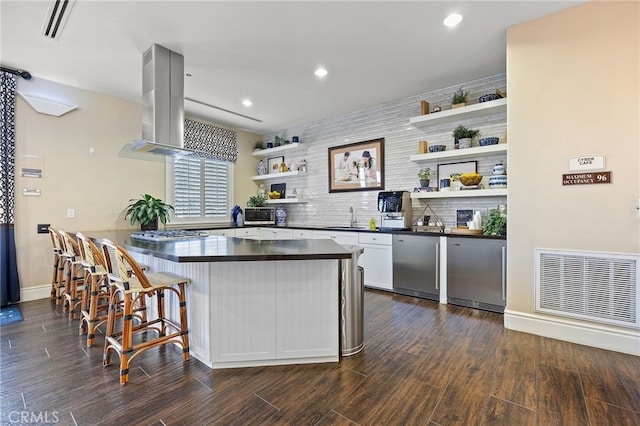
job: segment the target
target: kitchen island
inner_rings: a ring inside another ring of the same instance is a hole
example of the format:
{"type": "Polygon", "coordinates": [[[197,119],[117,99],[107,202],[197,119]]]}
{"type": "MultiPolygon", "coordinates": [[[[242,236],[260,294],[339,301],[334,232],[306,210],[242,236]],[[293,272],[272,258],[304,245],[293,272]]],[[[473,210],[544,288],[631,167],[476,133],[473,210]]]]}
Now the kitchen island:
{"type": "MultiPolygon", "coordinates": [[[[350,251],[331,240],[292,240],[264,241],[212,236],[191,239],[157,242],[134,240],[127,231],[86,233],[97,238],[107,238],[122,244],[139,263],[147,266],[149,270],[171,272],[191,279],[187,297],[189,320],[191,355],[211,368],[223,368],[325,362],[337,362],[339,358],[339,315],[340,259],[348,259],[352,255],[350,251]]],[[[167,300],[167,306],[170,316],[178,317],[177,304],[167,300]]]]}

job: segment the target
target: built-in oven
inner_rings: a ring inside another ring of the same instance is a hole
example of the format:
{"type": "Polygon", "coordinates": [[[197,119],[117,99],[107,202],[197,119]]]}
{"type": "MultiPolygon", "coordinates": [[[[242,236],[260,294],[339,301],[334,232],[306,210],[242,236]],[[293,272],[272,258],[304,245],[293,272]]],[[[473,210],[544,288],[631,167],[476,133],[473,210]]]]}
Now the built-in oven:
{"type": "Polygon", "coordinates": [[[246,207],[244,211],[244,224],[249,225],[275,225],[275,207],[246,207]]]}

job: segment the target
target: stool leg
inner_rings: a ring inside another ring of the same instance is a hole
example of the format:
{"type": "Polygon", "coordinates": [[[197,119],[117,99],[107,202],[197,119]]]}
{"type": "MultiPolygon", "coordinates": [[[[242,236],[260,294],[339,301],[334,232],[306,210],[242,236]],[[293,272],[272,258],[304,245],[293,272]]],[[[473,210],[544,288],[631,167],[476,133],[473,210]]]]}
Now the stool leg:
{"type": "Polygon", "coordinates": [[[166,336],[165,313],[165,297],[164,290],[161,289],[156,291],[157,309],[157,314],[159,319],[161,320],[160,325],[161,327],[159,336],[166,336]]]}
{"type": "Polygon", "coordinates": [[[180,320],[180,324],[181,334],[183,346],[183,351],[182,356],[183,360],[189,360],[190,356],[187,316],[186,300],[185,287],[185,283],[179,283],[179,300],[180,320]]]}
{"type": "Polygon", "coordinates": [[[80,300],[80,312],[81,310],[79,329],[79,334],[82,335],[88,332],[89,320],[84,316],[83,312],[88,312],[90,303],[91,291],[92,286],[93,282],[93,278],[87,269],[85,270],[84,277],[84,285],[81,293],[80,300]]]}
{"type": "Polygon", "coordinates": [[[120,359],[121,363],[120,368],[120,384],[126,384],[128,380],[129,368],[129,353],[132,349],[133,312],[133,303],[131,293],[125,293],[124,298],[123,326],[122,337],[122,349],[120,359]]]}
{"type": "Polygon", "coordinates": [[[58,271],[60,259],[59,255],[56,253],[54,253],[54,261],[52,277],[52,284],[50,298],[52,300],[56,300],[57,291],[58,285],[58,271]]]}
{"type": "Polygon", "coordinates": [[[89,301],[88,311],[87,342],[87,348],[93,345],[95,338],[95,333],[97,318],[97,309],[99,302],[99,296],[100,282],[105,278],[98,279],[96,275],[91,275],[91,287],[89,301]]]}
{"type": "MultiPolygon", "coordinates": [[[[64,280],[65,275],[64,273],[66,265],[66,259],[62,258],[59,258],[58,268],[57,281],[56,295],[55,299],[56,301],[56,305],[60,305],[62,303],[63,295],[64,288],[66,287],[64,280]]],[[[64,312],[64,307],[63,310],[64,312]]]]}
{"type": "Polygon", "coordinates": [[[114,291],[110,298],[108,312],[107,325],[106,329],[104,349],[103,358],[103,365],[107,366],[111,364],[111,359],[110,354],[111,350],[110,343],[110,339],[114,337],[115,322],[116,316],[116,310],[118,306],[118,300],[119,296],[117,291],[114,291]]]}

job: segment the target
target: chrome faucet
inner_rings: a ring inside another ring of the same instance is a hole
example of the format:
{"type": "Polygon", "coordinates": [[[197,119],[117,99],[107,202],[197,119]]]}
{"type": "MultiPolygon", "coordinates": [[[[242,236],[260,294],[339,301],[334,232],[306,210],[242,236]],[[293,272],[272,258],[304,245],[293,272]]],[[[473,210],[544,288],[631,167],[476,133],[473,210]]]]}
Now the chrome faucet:
{"type": "Polygon", "coordinates": [[[354,210],[352,206],[350,208],[351,219],[350,224],[351,227],[356,227],[357,225],[357,219],[354,214],[354,210]]]}

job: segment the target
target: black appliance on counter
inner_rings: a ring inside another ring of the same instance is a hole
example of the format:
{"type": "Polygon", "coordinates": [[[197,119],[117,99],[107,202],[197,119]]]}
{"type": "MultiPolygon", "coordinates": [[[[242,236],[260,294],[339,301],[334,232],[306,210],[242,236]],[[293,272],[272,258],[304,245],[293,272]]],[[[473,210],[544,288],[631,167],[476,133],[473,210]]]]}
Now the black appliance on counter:
{"type": "Polygon", "coordinates": [[[410,196],[409,191],[384,191],[378,193],[378,210],[381,214],[380,229],[410,229],[412,224],[412,214],[410,196]]]}

